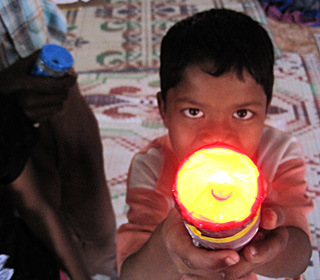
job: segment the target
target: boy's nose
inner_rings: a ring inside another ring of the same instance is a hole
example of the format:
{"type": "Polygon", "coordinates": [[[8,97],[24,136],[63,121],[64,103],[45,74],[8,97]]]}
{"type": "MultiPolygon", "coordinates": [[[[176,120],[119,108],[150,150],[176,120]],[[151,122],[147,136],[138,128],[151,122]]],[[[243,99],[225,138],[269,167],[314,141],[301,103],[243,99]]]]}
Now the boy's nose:
{"type": "Polygon", "coordinates": [[[223,143],[228,145],[235,146],[236,144],[235,133],[232,129],[228,122],[222,121],[215,121],[207,124],[203,129],[199,135],[202,145],[207,145],[215,143],[223,143]]]}

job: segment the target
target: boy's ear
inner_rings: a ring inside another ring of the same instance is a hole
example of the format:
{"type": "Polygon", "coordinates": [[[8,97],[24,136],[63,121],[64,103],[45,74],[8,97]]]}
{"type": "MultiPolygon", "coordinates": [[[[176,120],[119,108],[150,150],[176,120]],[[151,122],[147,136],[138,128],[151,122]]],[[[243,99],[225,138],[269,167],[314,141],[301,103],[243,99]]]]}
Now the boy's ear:
{"type": "Polygon", "coordinates": [[[162,119],[165,125],[166,125],[165,120],[165,104],[162,97],[161,92],[158,92],[157,94],[157,98],[158,108],[162,119]]]}

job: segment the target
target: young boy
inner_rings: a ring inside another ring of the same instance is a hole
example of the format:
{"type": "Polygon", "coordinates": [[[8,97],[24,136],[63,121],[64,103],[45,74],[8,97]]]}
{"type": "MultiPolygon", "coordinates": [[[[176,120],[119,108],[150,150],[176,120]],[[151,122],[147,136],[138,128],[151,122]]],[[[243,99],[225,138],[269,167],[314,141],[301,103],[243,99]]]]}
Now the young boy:
{"type": "Polygon", "coordinates": [[[305,194],[306,185],[304,163],[299,145],[294,137],[264,125],[268,107],[272,97],[274,55],[271,41],[264,29],[256,22],[247,16],[237,12],[223,9],[214,9],[194,15],[174,25],[163,39],[161,49],[161,91],[158,95],[159,109],[165,125],[168,129],[168,135],[156,139],[133,158],[129,173],[127,199],[130,209],[128,213],[128,223],[119,228],[118,241],[118,263],[121,270],[120,279],[237,279],[243,277],[247,279],[256,279],[256,274],[274,278],[283,277],[297,277],[306,269],[311,253],[311,248],[308,230],[307,214],[312,208],[312,203],[305,194]],[[176,172],[180,162],[188,155],[202,146],[216,142],[222,142],[240,149],[254,160],[262,171],[266,183],[265,187],[267,193],[262,210],[260,230],[252,241],[239,252],[232,250],[208,250],[193,246],[192,241],[175,206],[171,190],[176,172]]]}

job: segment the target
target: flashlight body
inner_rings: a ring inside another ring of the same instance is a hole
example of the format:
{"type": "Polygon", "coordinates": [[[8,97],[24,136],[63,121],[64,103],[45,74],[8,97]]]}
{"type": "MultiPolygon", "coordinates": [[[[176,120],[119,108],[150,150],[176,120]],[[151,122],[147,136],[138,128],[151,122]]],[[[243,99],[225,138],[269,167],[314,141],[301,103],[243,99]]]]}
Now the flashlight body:
{"type": "Polygon", "coordinates": [[[214,250],[229,249],[238,251],[242,249],[253,238],[257,232],[259,228],[260,218],[260,210],[253,218],[246,223],[241,226],[236,227],[226,230],[217,231],[203,230],[197,228],[193,225],[185,221],[185,225],[189,233],[192,238],[193,244],[198,247],[201,247],[214,250]]]}
{"type": "Polygon", "coordinates": [[[245,246],[255,235],[259,228],[260,220],[261,204],[265,196],[262,176],[259,170],[250,158],[236,149],[225,145],[220,144],[203,147],[190,155],[183,161],[178,170],[173,188],[173,192],[176,203],[184,219],[185,225],[192,238],[194,245],[210,249],[228,249],[239,250],[245,246]]]}

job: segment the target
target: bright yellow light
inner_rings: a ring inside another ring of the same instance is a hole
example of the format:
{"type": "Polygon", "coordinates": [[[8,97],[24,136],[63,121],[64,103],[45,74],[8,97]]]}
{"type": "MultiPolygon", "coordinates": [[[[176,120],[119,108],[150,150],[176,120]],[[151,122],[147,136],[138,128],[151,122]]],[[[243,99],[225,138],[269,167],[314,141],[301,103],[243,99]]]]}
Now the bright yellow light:
{"type": "Polygon", "coordinates": [[[259,171],[250,158],[245,155],[226,148],[211,148],[200,149],[190,156],[181,166],[177,174],[175,187],[179,202],[177,203],[183,205],[186,210],[184,214],[203,221],[215,223],[220,223],[241,222],[248,218],[251,214],[252,208],[258,195],[258,185],[259,171]]]}

